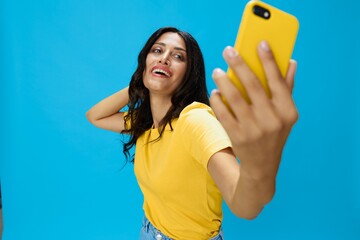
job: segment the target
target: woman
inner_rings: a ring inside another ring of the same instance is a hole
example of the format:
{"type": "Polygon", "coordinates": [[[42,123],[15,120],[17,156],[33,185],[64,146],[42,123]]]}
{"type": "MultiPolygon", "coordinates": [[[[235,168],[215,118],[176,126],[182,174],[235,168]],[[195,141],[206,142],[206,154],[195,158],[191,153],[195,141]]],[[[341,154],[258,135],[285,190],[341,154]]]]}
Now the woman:
{"type": "Polygon", "coordinates": [[[271,100],[267,97],[259,82],[235,50],[228,46],[224,51],[224,58],[242,81],[252,102],[248,104],[227,78],[226,74],[220,69],[214,69],[213,77],[219,89],[212,92],[210,102],[218,120],[208,105],[203,58],[199,46],[191,35],[173,28],[160,28],[150,37],[138,56],[138,67],[132,77],[129,87],[122,90],[106,98],[91,108],[87,113],[87,119],[97,127],[117,132],[130,134],[130,141],[124,144],[124,152],[129,158],[129,149],[136,144],[134,163],[135,173],[144,197],[143,207],[145,214],[140,239],[223,239],[221,228],[222,217],[221,204],[223,198],[233,213],[242,218],[249,219],[255,218],[272,198],[275,191],[275,180],[283,148],[290,131],[298,116],[291,94],[296,65],[292,60],[285,80],[282,78],[267,42],[262,42],[259,46],[259,56],[262,61],[272,93],[271,100]],[[228,100],[231,111],[223,104],[221,94],[228,100]],[[126,113],[121,111],[127,104],[129,109],[126,113]],[[241,161],[241,165],[236,161],[237,156],[241,161]]]}

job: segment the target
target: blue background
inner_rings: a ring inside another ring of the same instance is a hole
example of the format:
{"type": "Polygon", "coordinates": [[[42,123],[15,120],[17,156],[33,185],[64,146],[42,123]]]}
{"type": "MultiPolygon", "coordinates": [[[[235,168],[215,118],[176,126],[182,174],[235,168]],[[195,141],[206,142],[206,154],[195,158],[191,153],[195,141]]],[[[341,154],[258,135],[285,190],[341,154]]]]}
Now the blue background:
{"type": "MultiPolygon", "coordinates": [[[[227,68],[221,54],[224,47],[234,43],[245,0],[215,1],[177,0],[89,1],[51,0],[1,0],[0,5],[0,22],[1,126],[1,179],[4,210],[4,240],[31,240],[84,239],[88,240],[137,239],[142,217],[142,197],[133,174],[132,164],[122,168],[124,161],[120,135],[95,128],[85,119],[85,112],[96,102],[126,86],[135,68],[138,53],[150,34],[159,27],[171,25],[192,33],[202,48],[206,63],[209,90],[215,87],[210,76],[214,67],[227,68]]],[[[300,116],[287,144],[279,173],[276,196],[255,221],[248,221],[235,218],[224,205],[224,229],[226,239],[360,239],[360,213],[359,94],[360,66],[358,2],[354,0],[342,1],[294,1],[267,0],[269,3],[297,16],[300,21],[300,30],[293,56],[299,63],[294,92],[300,116]]]]}

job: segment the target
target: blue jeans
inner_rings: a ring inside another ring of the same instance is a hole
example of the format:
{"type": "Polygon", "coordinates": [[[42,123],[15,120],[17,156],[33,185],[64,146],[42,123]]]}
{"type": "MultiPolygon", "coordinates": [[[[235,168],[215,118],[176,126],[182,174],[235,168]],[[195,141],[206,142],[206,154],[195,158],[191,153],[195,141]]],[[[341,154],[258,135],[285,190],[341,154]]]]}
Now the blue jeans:
{"type": "MultiPolygon", "coordinates": [[[[144,217],[143,222],[143,223],[140,234],[139,240],[171,240],[171,238],[167,236],[162,233],[152,225],[146,217],[144,217]]],[[[219,234],[214,237],[213,237],[208,240],[222,240],[224,239],[222,230],[220,228],[219,234]]]]}

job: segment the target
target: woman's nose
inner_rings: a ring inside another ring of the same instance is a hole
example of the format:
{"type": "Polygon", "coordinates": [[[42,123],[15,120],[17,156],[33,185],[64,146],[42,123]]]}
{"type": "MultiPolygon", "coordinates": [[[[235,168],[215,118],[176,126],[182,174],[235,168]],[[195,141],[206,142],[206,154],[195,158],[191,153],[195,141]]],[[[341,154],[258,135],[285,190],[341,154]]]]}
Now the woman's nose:
{"type": "Polygon", "coordinates": [[[165,65],[170,65],[170,62],[168,54],[165,54],[161,56],[160,57],[159,63],[161,63],[165,65]]]}

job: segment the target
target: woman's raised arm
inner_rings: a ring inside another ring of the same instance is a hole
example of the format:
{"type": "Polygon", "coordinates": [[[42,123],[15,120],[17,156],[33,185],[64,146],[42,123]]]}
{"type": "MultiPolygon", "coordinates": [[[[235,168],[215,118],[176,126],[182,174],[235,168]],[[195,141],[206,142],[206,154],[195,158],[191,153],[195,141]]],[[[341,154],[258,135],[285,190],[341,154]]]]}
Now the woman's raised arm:
{"type": "Polygon", "coordinates": [[[97,127],[108,130],[116,132],[121,132],[125,129],[124,120],[124,112],[118,112],[126,106],[129,100],[128,91],[128,87],[127,87],[102,100],[91,108],[91,109],[86,112],[86,116],[89,121],[90,122],[97,127]]]}
{"type": "Polygon", "coordinates": [[[293,126],[298,118],[298,113],[292,97],[292,91],[296,69],[296,62],[291,60],[286,77],[282,76],[269,46],[265,41],[259,45],[258,54],[263,66],[272,95],[272,99],[268,97],[256,76],[237,52],[232,48],[226,48],[224,52],[225,59],[237,76],[242,82],[252,102],[250,105],[231,82],[224,71],[218,69],[214,71],[213,77],[220,91],[213,91],[210,101],[212,108],[228,134],[233,146],[233,153],[240,159],[241,167],[237,163],[234,157],[229,150],[215,153],[209,161],[208,169],[222,193],[230,208],[237,216],[252,219],[258,215],[266,204],[270,202],[275,193],[276,177],[281,160],[283,149],[293,126]],[[232,112],[227,107],[222,100],[221,95],[227,99],[232,112]]]}

